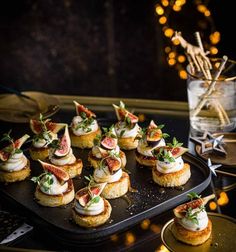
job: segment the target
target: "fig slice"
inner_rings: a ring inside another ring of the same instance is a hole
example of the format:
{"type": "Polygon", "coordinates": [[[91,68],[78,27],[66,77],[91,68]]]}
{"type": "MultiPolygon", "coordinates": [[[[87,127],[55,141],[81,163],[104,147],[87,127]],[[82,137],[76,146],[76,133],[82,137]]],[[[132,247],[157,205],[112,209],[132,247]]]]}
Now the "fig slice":
{"type": "Polygon", "coordinates": [[[113,149],[117,146],[117,142],[118,142],[117,138],[114,138],[106,136],[102,139],[101,144],[104,148],[111,150],[113,149]]]}
{"type": "Polygon", "coordinates": [[[28,138],[29,138],[31,137],[27,134],[25,134],[25,135],[18,139],[14,141],[14,148],[20,149],[21,147],[25,142],[28,138]]]}
{"type": "Polygon", "coordinates": [[[14,149],[20,149],[21,147],[30,136],[27,134],[25,134],[25,135],[18,139],[13,142],[13,147],[12,144],[9,145],[1,150],[0,151],[0,160],[5,161],[7,161],[9,158],[11,154],[11,152],[5,150],[8,149],[9,149],[11,145],[13,148],[14,149]]]}
{"type": "Polygon", "coordinates": [[[177,157],[181,156],[188,151],[188,148],[180,147],[175,147],[171,149],[171,154],[172,154],[174,158],[179,158],[177,157]]]}
{"type": "Polygon", "coordinates": [[[71,140],[69,134],[68,127],[66,124],[65,130],[63,135],[59,140],[59,147],[55,150],[54,155],[58,157],[62,157],[67,155],[70,151],[71,145],[71,140]]]}
{"type": "Polygon", "coordinates": [[[0,160],[3,161],[3,162],[8,160],[10,156],[10,153],[3,151],[5,150],[0,150],[0,160]]]}
{"type": "Polygon", "coordinates": [[[81,112],[84,112],[85,113],[87,117],[96,117],[95,113],[94,113],[84,106],[75,101],[73,101],[75,105],[76,110],[76,114],[79,115],[80,115],[81,112]]]}
{"type": "Polygon", "coordinates": [[[38,160],[41,164],[44,170],[49,172],[56,176],[58,180],[62,182],[65,182],[69,180],[69,174],[66,172],[61,168],[57,166],[53,165],[49,163],[44,162],[40,160],[38,160]]]}
{"type": "Polygon", "coordinates": [[[76,193],[75,198],[80,204],[83,208],[84,207],[88,204],[92,197],[99,196],[106,185],[108,183],[104,182],[106,183],[99,183],[89,188],[88,187],[80,189],[80,190],[76,193]]]}
{"type": "Polygon", "coordinates": [[[156,142],[161,140],[162,136],[162,132],[154,122],[152,119],[147,129],[147,131],[146,138],[148,142],[156,142]]]}
{"type": "Polygon", "coordinates": [[[173,147],[165,146],[161,146],[155,149],[156,154],[158,153],[160,149],[164,149],[171,152],[172,155],[175,159],[181,156],[186,152],[188,151],[188,148],[180,147],[173,147]]]}
{"type": "MultiPolygon", "coordinates": [[[[45,126],[47,130],[51,132],[56,134],[57,133],[64,127],[65,127],[66,124],[62,123],[54,123],[49,120],[51,119],[48,119],[44,121],[45,126]]],[[[38,134],[39,134],[44,130],[41,122],[37,120],[33,119],[31,119],[30,122],[30,127],[33,133],[38,134]]]]}
{"type": "Polygon", "coordinates": [[[177,218],[183,218],[185,215],[187,210],[190,208],[194,209],[199,207],[201,206],[205,206],[209,200],[213,199],[215,198],[215,194],[212,194],[203,198],[200,198],[196,199],[184,204],[182,204],[178,206],[173,210],[174,214],[177,218]]]}
{"type": "Polygon", "coordinates": [[[107,157],[105,160],[109,170],[111,174],[113,174],[121,168],[121,164],[120,160],[116,159],[118,158],[111,157],[107,157]]]}
{"type": "Polygon", "coordinates": [[[121,121],[126,120],[124,119],[128,117],[129,118],[131,123],[137,123],[138,121],[138,117],[133,114],[124,108],[125,107],[118,106],[114,104],[113,103],[114,110],[115,108],[116,115],[118,120],[121,121]]]}

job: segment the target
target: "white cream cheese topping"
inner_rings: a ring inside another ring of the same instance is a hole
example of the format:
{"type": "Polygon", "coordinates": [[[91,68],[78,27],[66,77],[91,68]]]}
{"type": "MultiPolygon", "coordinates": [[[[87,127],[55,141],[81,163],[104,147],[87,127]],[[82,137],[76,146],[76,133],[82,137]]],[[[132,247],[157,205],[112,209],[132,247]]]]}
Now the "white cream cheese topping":
{"type": "Polygon", "coordinates": [[[138,135],[140,128],[136,122],[135,126],[132,129],[128,128],[125,122],[119,121],[119,122],[115,124],[115,129],[117,136],[123,138],[136,137],[138,135]],[[122,133],[122,137],[121,135],[122,133]]]}
{"type": "Polygon", "coordinates": [[[184,228],[185,228],[192,231],[200,231],[206,228],[208,224],[208,217],[206,211],[204,210],[201,211],[200,208],[196,208],[192,210],[193,213],[200,212],[196,214],[197,220],[197,222],[193,222],[193,221],[185,217],[180,219],[179,217],[178,221],[184,228]]]}
{"type": "Polygon", "coordinates": [[[24,168],[27,164],[27,159],[23,153],[24,152],[19,152],[21,153],[16,153],[11,156],[8,160],[0,163],[0,169],[5,171],[10,172],[18,171],[24,168]]]}
{"type": "Polygon", "coordinates": [[[165,140],[162,138],[158,144],[154,147],[147,146],[146,140],[145,142],[143,139],[140,140],[138,145],[137,147],[137,151],[141,154],[145,156],[153,157],[152,151],[157,148],[163,146],[167,145],[165,144],[165,140]]]}
{"type": "Polygon", "coordinates": [[[166,160],[164,161],[157,160],[156,165],[157,170],[162,173],[166,174],[167,173],[171,173],[176,172],[182,169],[184,165],[184,163],[182,158],[181,156],[177,158],[176,157],[175,162],[170,162],[166,160]]]}
{"type": "Polygon", "coordinates": [[[110,172],[107,166],[103,168],[99,168],[95,169],[93,176],[95,181],[98,183],[102,183],[105,182],[110,183],[114,182],[119,181],[122,176],[122,169],[120,169],[116,172],[114,174],[110,174],[110,172]]]}
{"type": "Polygon", "coordinates": [[[80,214],[84,215],[88,215],[92,216],[93,215],[97,215],[103,212],[104,210],[104,202],[103,197],[102,199],[99,195],[99,201],[97,203],[93,203],[87,206],[83,207],[82,207],[76,199],[75,204],[75,210],[80,214]]]}
{"type": "Polygon", "coordinates": [[[89,124],[87,129],[82,128],[84,127],[78,127],[83,124],[83,118],[80,116],[75,116],[72,121],[71,128],[73,133],[78,136],[89,134],[98,130],[98,125],[96,120],[94,119],[90,125],[89,124]],[[88,132],[88,128],[90,129],[88,132]]]}
{"type": "Polygon", "coordinates": [[[74,163],[76,160],[76,159],[73,153],[72,149],[71,147],[69,152],[66,156],[60,157],[56,157],[53,155],[49,155],[49,159],[52,164],[56,165],[61,166],[74,163]]]}
{"type": "Polygon", "coordinates": [[[41,185],[45,182],[46,176],[43,176],[40,182],[40,183],[39,187],[42,192],[49,195],[56,195],[64,193],[66,190],[67,192],[68,186],[68,182],[65,182],[62,186],[60,183],[56,177],[56,176],[52,174],[51,176],[53,180],[53,183],[51,184],[49,189],[47,191],[43,185],[41,185]]]}
{"type": "MultiPolygon", "coordinates": [[[[44,148],[48,146],[53,140],[57,139],[57,134],[51,132],[49,133],[50,137],[50,141],[48,141],[48,137],[36,139],[37,140],[33,140],[33,144],[32,142],[33,147],[38,148],[44,148]]],[[[46,132],[45,134],[47,134],[46,132]]]]}

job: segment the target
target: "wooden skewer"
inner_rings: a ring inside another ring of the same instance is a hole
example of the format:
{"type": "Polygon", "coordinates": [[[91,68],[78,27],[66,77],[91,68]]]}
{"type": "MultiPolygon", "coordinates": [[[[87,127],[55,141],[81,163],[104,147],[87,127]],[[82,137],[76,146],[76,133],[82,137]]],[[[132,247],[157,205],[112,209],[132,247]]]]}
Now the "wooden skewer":
{"type": "MultiPolygon", "coordinates": [[[[209,66],[208,68],[206,63],[204,67],[204,65],[203,63],[201,68],[203,68],[205,73],[206,73],[207,78],[205,79],[211,80],[212,78],[210,70],[212,67],[209,59],[207,62],[209,64],[210,68],[209,70],[209,66]]],[[[195,35],[197,42],[198,45],[205,54],[204,49],[202,42],[201,37],[199,32],[195,32],[195,35]]]]}
{"type": "Polygon", "coordinates": [[[229,176],[234,177],[236,177],[236,174],[223,171],[219,170],[215,170],[215,172],[220,174],[229,176]]]}
{"type": "Polygon", "coordinates": [[[224,139],[223,142],[226,143],[236,143],[236,139],[224,139]]]}
{"type": "Polygon", "coordinates": [[[205,94],[200,100],[196,107],[192,112],[192,117],[194,117],[200,112],[202,108],[205,104],[206,101],[209,96],[213,91],[215,87],[216,82],[220,75],[228,59],[228,57],[227,56],[223,56],[223,61],[222,61],[218,71],[216,73],[213,80],[212,81],[207,90],[205,94]]]}
{"type": "Polygon", "coordinates": [[[218,101],[218,105],[226,121],[226,124],[230,124],[230,121],[228,116],[221,103],[219,102],[218,101]]]}
{"type": "Polygon", "coordinates": [[[218,114],[221,125],[221,126],[225,125],[225,122],[223,114],[221,110],[218,102],[214,101],[212,101],[214,107],[218,114]]]}

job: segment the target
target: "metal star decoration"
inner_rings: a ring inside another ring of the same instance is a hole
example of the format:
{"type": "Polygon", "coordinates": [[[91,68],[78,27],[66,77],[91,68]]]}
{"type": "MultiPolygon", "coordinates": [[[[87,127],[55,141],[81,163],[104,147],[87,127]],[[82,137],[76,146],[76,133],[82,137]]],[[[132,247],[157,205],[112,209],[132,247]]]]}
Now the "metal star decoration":
{"type": "Polygon", "coordinates": [[[225,143],[224,144],[223,139],[224,135],[221,135],[219,136],[215,138],[214,138],[213,142],[213,146],[214,148],[218,146],[224,145],[225,143]]]}
{"type": "Polygon", "coordinates": [[[221,135],[217,137],[215,137],[210,133],[206,131],[205,131],[202,137],[190,137],[190,140],[201,145],[201,154],[203,154],[211,152],[215,152],[222,155],[226,155],[227,154],[225,150],[222,145],[226,143],[223,142],[223,135],[221,135]]]}
{"type": "Polygon", "coordinates": [[[216,169],[222,166],[222,164],[214,165],[213,166],[210,158],[208,158],[208,166],[212,173],[216,176],[217,176],[216,172],[215,171],[216,169]]]}

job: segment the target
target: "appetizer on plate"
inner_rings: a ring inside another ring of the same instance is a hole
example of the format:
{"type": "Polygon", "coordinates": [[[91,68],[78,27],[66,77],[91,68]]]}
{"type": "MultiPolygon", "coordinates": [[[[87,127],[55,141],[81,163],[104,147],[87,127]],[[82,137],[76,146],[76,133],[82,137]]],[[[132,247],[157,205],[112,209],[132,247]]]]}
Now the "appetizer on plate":
{"type": "Polygon", "coordinates": [[[183,185],[188,181],[191,175],[190,166],[188,163],[184,163],[182,156],[189,149],[181,147],[183,143],[178,143],[177,139],[173,137],[173,144],[170,143],[165,146],[159,148],[154,150],[153,154],[157,157],[156,164],[152,169],[152,175],[154,182],[164,187],[175,187],[183,185]]]}
{"type": "Polygon", "coordinates": [[[101,131],[96,120],[96,115],[91,111],[82,105],[74,101],[77,116],[74,117],[71,124],[71,128],[70,133],[72,144],[73,147],[78,147],[83,149],[86,148],[92,148],[94,145],[94,139],[95,139],[97,135],[101,135],[101,131]]]}
{"type": "Polygon", "coordinates": [[[179,206],[174,209],[174,213],[175,217],[173,226],[171,231],[176,239],[187,244],[196,246],[204,243],[210,238],[212,230],[212,222],[208,217],[207,213],[205,209],[205,204],[216,196],[213,194],[204,198],[202,198],[195,193],[187,194],[191,198],[191,202],[186,203],[179,206]],[[197,199],[193,200],[196,196],[197,199]]]}
{"type": "Polygon", "coordinates": [[[115,153],[110,153],[110,154],[102,159],[99,164],[99,167],[94,170],[93,177],[95,182],[98,183],[107,183],[105,187],[102,192],[102,196],[106,198],[107,199],[112,199],[120,197],[124,195],[128,192],[130,184],[130,179],[128,173],[122,170],[121,165],[121,158],[117,157],[115,153]]]}
{"type": "Polygon", "coordinates": [[[65,124],[61,123],[55,123],[50,121],[52,120],[48,119],[44,120],[42,115],[40,113],[40,116],[39,120],[30,119],[30,127],[32,131],[34,134],[31,148],[29,150],[30,155],[33,160],[45,160],[49,155],[49,146],[52,142],[53,140],[57,139],[57,134],[64,126],[65,128],[65,124]]]}
{"type": "Polygon", "coordinates": [[[142,129],[142,136],[140,140],[139,141],[135,154],[136,159],[138,163],[142,165],[151,167],[155,166],[156,162],[156,158],[153,154],[154,149],[166,145],[164,138],[168,137],[169,135],[165,133],[164,132],[163,134],[161,129],[165,126],[163,125],[156,125],[154,121],[152,120],[147,128],[142,129]]]}
{"type": "Polygon", "coordinates": [[[74,198],[74,193],[75,195],[72,179],[70,179],[69,174],[59,167],[39,160],[45,172],[37,177],[32,177],[31,180],[37,184],[35,193],[35,197],[37,201],[40,205],[51,207],[56,207],[70,203],[74,198]]]}
{"type": "Polygon", "coordinates": [[[100,195],[106,184],[107,183],[94,183],[93,179],[88,178],[90,181],[88,186],[79,190],[75,195],[74,206],[72,209],[72,215],[75,223],[81,226],[86,228],[95,227],[99,226],[105,223],[109,219],[111,214],[112,208],[110,204],[107,200],[100,196],[100,195]]]}
{"type": "Polygon", "coordinates": [[[118,157],[121,159],[121,167],[124,168],[126,164],[126,156],[124,152],[120,150],[116,133],[113,125],[109,128],[103,128],[104,133],[100,136],[97,137],[94,142],[94,145],[88,156],[88,160],[90,163],[94,168],[98,168],[101,161],[104,157],[108,156],[110,152],[114,153],[118,157]]]}
{"type": "Polygon", "coordinates": [[[10,136],[10,132],[8,133],[3,135],[1,142],[6,142],[7,146],[0,150],[0,182],[12,182],[21,181],[28,177],[29,176],[31,171],[30,168],[30,163],[20,148],[30,136],[26,134],[20,138],[14,141],[10,136]]]}
{"type": "Polygon", "coordinates": [[[71,147],[71,141],[68,129],[68,125],[66,125],[64,131],[64,133],[59,139],[52,142],[49,156],[48,161],[54,165],[55,165],[61,168],[69,174],[70,178],[73,178],[81,174],[83,165],[82,160],[74,156],[73,151],[71,147]]]}
{"type": "Polygon", "coordinates": [[[115,110],[118,121],[115,125],[115,130],[118,137],[118,145],[119,145],[121,149],[127,150],[131,150],[137,148],[138,144],[138,139],[140,128],[138,125],[138,117],[131,113],[125,108],[125,104],[121,101],[119,106],[113,104],[113,106],[115,110]]]}

